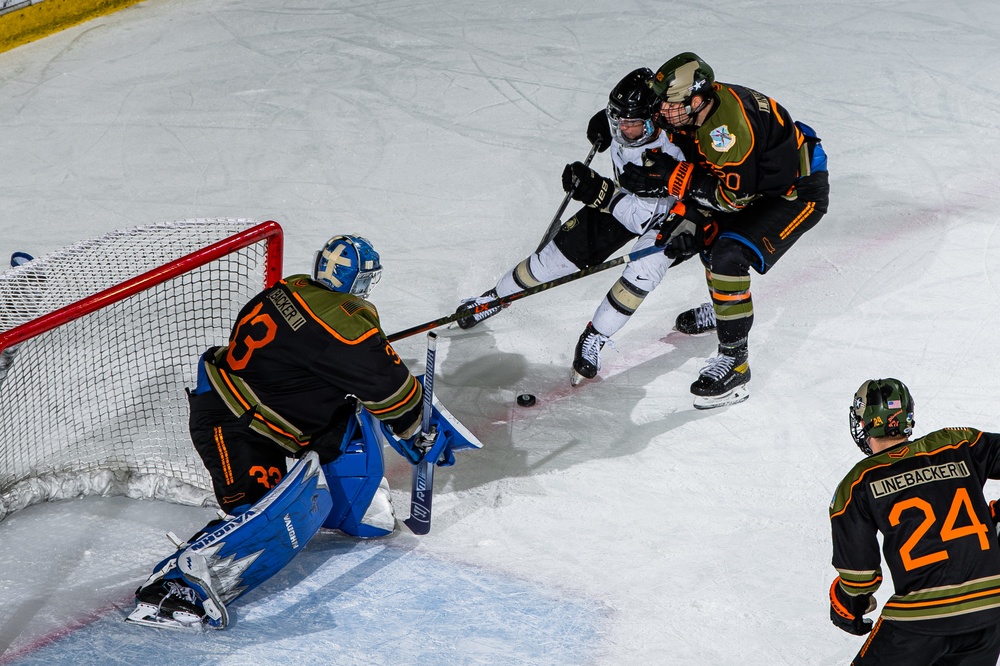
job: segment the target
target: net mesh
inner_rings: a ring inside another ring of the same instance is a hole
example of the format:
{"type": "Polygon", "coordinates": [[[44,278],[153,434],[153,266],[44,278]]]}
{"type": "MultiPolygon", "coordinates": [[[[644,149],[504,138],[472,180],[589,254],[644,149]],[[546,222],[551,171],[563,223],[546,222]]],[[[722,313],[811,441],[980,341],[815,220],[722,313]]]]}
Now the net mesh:
{"type": "MultiPolygon", "coordinates": [[[[259,241],[1,351],[0,356],[0,518],[35,502],[101,493],[160,499],[194,505],[214,505],[209,476],[191,444],[187,426],[188,408],[184,388],[196,385],[197,359],[208,346],[225,344],[234,318],[243,304],[265,286],[268,258],[266,243],[259,241]]],[[[243,219],[199,219],[164,223],[120,231],[71,246],[0,275],[0,333],[108,289],[258,225],[258,221],[243,219]]]]}

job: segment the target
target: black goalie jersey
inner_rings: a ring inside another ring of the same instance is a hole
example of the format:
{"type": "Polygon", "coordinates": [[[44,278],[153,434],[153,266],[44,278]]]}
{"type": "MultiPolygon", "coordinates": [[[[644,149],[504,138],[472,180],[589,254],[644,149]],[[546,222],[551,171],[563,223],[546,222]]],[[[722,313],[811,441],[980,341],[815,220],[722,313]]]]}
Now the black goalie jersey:
{"type": "Polygon", "coordinates": [[[833,564],[840,576],[834,584],[851,597],[873,594],[883,580],[877,532],[884,534],[884,553],[896,593],[886,602],[881,612],[885,621],[905,622],[907,628],[920,633],[945,635],[970,631],[1000,622],[1000,556],[995,527],[982,490],[987,479],[1000,479],[1000,435],[964,428],[943,429],[911,442],[904,442],[858,463],[839,485],[830,507],[833,542],[833,564]]]}
{"type": "Polygon", "coordinates": [[[412,436],[419,429],[422,387],[406,368],[382,331],[374,305],[354,295],[334,292],[311,281],[306,275],[293,275],[261,293],[243,307],[233,328],[229,344],[203,363],[210,383],[236,417],[251,413],[250,427],[293,453],[309,445],[314,435],[345,421],[355,408],[355,398],[403,439],[412,436]]]}

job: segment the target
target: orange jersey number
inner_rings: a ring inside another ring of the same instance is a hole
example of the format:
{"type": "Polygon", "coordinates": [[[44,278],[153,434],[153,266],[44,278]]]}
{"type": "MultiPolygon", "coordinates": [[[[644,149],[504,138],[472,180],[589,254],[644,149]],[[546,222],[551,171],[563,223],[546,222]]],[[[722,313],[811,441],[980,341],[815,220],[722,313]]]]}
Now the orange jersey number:
{"type": "MultiPolygon", "coordinates": [[[[921,498],[910,498],[894,505],[889,516],[890,524],[895,527],[899,525],[902,512],[911,509],[920,510],[924,515],[923,521],[900,549],[900,556],[907,571],[948,559],[948,550],[941,550],[917,557],[912,556],[913,549],[935,524],[936,517],[931,504],[921,498]]],[[[981,550],[988,550],[991,542],[987,536],[990,529],[977,518],[967,489],[958,487],[940,533],[940,539],[945,542],[969,536],[977,536],[981,550]],[[956,528],[960,512],[964,512],[971,524],[956,528]]]]}

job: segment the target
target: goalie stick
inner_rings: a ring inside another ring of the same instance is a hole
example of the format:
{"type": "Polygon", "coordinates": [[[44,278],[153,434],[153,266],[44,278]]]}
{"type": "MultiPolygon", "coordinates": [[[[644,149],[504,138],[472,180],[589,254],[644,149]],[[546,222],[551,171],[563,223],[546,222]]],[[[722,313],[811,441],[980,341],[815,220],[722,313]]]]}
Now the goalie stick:
{"type": "Polygon", "coordinates": [[[505,306],[517,300],[587,276],[599,272],[663,251],[662,247],[654,245],[584,269],[568,275],[545,282],[524,290],[480,304],[470,309],[461,309],[451,314],[395,333],[388,336],[388,341],[393,342],[422,332],[431,330],[477,312],[481,312],[499,306],[505,306]]]}
{"type": "MultiPolygon", "coordinates": [[[[550,242],[557,232],[562,223],[561,218],[576,187],[565,194],[563,201],[554,216],[540,242],[535,252],[537,254],[550,242]]],[[[588,167],[597,152],[597,143],[593,143],[590,151],[583,164],[588,167]]]]}
{"type": "Polygon", "coordinates": [[[434,467],[437,460],[428,460],[436,434],[431,432],[431,422],[433,411],[433,388],[436,358],[437,333],[429,332],[427,338],[427,356],[423,386],[422,441],[429,444],[424,456],[413,468],[411,492],[410,516],[402,522],[416,535],[425,535],[430,531],[431,519],[434,467]]]}

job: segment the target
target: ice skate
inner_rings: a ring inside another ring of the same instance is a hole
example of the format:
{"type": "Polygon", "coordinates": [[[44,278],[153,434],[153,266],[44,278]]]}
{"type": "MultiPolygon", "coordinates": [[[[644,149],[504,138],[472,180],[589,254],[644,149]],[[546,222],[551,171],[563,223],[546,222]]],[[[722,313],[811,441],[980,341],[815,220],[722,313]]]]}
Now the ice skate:
{"type": "Polygon", "coordinates": [[[479,323],[499,313],[505,306],[497,306],[483,310],[479,310],[480,306],[493,300],[497,299],[497,293],[495,289],[491,289],[484,293],[478,297],[463,299],[462,305],[456,310],[457,313],[469,310],[469,314],[456,320],[456,322],[461,329],[466,330],[470,329],[479,323]]]}
{"type": "Polygon", "coordinates": [[[160,579],[153,583],[148,583],[136,590],[136,609],[126,618],[126,622],[146,626],[171,629],[201,630],[205,613],[201,606],[201,601],[196,591],[179,580],[166,580],[160,579]]]}
{"type": "Polygon", "coordinates": [[[694,407],[698,409],[708,409],[736,404],[745,400],[749,397],[747,384],[751,377],[746,347],[733,350],[720,348],[718,355],[709,359],[707,365],[701,369],[699,379],[691,385],[691,392],[695,396],[694,407]]]}
{"type": "Polygon", "coordinates": [[[703,303],[697,307],[683,312],[677,316],[675,323],[675,330],[688,335],[700,335],[716,329],[716,320],[713,305],[710,303],[703,303]]]}
{"type": "Polygon", "coordinates": [[[573,364],[573,372],[571,378],[571,386],[577,386],[585,379],[593,379],[597,374],[600,368],[600,353],[609,338],[596,331],[591,323],[588,323],[577,344],[573,364]]]}

